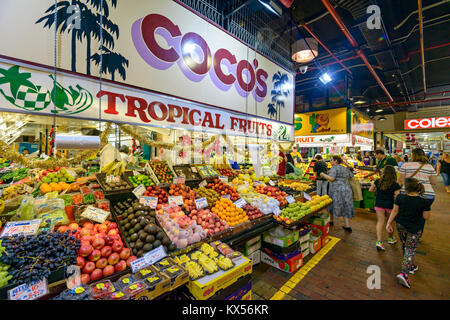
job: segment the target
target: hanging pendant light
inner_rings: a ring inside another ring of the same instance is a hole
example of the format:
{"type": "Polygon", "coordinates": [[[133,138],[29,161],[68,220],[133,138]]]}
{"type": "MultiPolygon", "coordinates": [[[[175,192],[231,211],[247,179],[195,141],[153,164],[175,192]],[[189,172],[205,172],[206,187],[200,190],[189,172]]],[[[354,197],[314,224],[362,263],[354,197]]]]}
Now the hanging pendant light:
{"type": "Polygon", "coordinates": [[[315,59],[318,55],[318,41],[313,38],[306,38],[304,39],[300,39],[293,43],[292,48],[293,55],[292,56],[292,60],[299,63],[307,63],[315,59]]]}

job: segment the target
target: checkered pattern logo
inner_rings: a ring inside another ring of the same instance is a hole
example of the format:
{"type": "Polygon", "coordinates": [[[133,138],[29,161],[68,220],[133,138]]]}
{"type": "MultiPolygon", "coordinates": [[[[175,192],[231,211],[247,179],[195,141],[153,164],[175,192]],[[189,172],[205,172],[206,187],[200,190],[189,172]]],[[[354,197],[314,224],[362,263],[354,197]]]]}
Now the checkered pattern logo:
{"type": "Polygon", "coordinates": [[[37,90],[23,85],[19,87],[15,101],[15,104],[20,107],[27,109],[36,110],[42,110],[46,108],[50,104],[51,100],[49,91],[42,88],[40,88],[37,90]]]}

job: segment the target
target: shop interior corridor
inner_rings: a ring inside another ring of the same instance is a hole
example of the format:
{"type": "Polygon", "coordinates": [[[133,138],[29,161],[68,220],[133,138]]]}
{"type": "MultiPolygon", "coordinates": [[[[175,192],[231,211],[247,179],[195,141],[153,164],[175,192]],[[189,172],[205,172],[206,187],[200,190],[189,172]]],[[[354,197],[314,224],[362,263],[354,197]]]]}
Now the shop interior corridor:
{"type": "Polygon", "coordinates": [[[371,212],[357,211],[352,222],[353,233],[348,234],[341,227],[343,221],[336,221],[330,232],[331,236],[340,239],[310,271],[305,270],[305,265],[311,258],[310,254],[303,262],[303,266],[294,274],[286,273],[262,263],[255,266],[253,271],[252,300],[283,299],[293,300],[342,299],[348,300],[361,299],[374,300],[437,299],[450,299],[450,245],[448,241],[450,234],[450,195],[445,192],[441,178],[439,176],[436,188],[436,199],[432,207],[432,214],[430,220],[426,223],[423,237],[416,255],[416,263],[420,268],[414,275],[410,275],[411,288],[409,289],[400,286],[397,282],[395,276],[399,271],[401,263],[401,245],[399,241],[394,245],[387,244],[387,234],[384,239],[386,251],[377,251],[375,247],[375,233],[376,215],[371,212]],[[380,266],[381,276],[381,289],[367,289],[367,280],[371,274],[367,273],[367,268],[371,265],[380,266]],[[291,290],[286,284],[298,274],[301,279],[291,290]]]}

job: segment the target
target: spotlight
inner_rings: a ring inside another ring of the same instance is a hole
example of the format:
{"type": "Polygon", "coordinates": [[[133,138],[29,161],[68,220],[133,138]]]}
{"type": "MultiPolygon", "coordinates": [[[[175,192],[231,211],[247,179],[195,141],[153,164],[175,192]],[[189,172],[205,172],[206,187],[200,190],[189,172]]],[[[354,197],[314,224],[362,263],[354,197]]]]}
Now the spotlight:
{"type": "Polygon", "coordinates": [[[326,84],[333,80],[332,79],[329,74],[325,72],[325,73],[322,74],[319,78],[322,83],[325,84],[326,84]]]}
{"type": "Polygon", "coordinates": [[[382,121],[383,121],[387,119],[386,117],[382,116],[377,120],[382,121]]]}
{"type": "Polygon", "coordinates": [[[384,109],[380,108],[374,111],[377,113],[383,112],[383,110],[384,109]]]}
{"type": "Polygon", "coordinates": [[[283,13],[283,9],[279,6],[277,5],[275,1],[269,0],[258,0],[265,8],[274,14],[278,16],[281,16],[283,13]]]}

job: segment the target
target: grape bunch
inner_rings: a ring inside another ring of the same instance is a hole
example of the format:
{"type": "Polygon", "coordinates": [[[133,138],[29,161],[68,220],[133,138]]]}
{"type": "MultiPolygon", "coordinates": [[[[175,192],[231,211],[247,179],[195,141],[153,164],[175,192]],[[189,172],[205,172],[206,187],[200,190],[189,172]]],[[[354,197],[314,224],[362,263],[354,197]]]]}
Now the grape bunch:
{"type": "Polygon", "coordinates": [[[33,236],[25,236],[21,235],[13,238],[8,238],[3,240],[4,251],[0,258],[0,263],[10,265],[9,273],[13,282],[18,285],[40,280],[44,277],[48,278],[52,271],[54,271],[63,266],[76,264],[77,256],[77,252],[80,247],[80,240],[77,239],[68,231],[64,233],[43,231],[37,235],[33,236]]]}
{"type": "MultiPolygon", "coordinates": [[[[8,265],[0,263],[0,288],[7,285],[9,280],[13,277],[10,275],[8,275],[8,269],[11,267],[8,265]]],[[[0,257],[2,256],[4,251],[5,251],[5,247],[2,246],[2,240],[0,240],[0,257]]]]}

